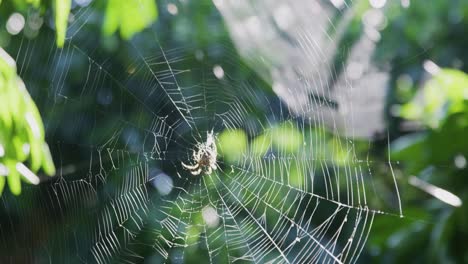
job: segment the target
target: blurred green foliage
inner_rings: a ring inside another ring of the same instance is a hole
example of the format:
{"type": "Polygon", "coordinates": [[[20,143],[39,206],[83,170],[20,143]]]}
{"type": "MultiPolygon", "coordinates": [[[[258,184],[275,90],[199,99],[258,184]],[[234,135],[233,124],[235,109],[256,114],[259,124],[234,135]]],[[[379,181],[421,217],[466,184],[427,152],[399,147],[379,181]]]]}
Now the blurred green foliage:
{"type": "Polygon", "coordinates": [[[47,175],[55,175],[55,169],[48,146],[45,142],[43,124],[38,110],[20,78],[16,75],[16,66],[14,60],[0,47],[0,93],[2,100],[0,104],[0,194],[2,193],[6,180],[12,193],[18,196],[21,192],[21,178],[37,185],[39,181],[35,175],[28,177],[28,173],[23,164],[22,169],[18,167],[24,162],[28,162],[29,168],[32,172],[36,172],[42,168],[47,175]]]}
{"type": "Polygon", "coordinates": [[[248,141],[247,135],[244,131],[240,129],[234,130],[224,130],[219,136],[216,142],[218,146],[219,152],[224,158],[228,163],[232,164],[237,162],[241,160],[242,156],[246,154],[247,146],[247,139],[248,141]]]}
{"type": "MultiPolygon", "coordinates": [[[[412,100],[401,107],[400,116],[406,119],[420,122],[427,130],[402,136],[395,140],[392,144],[392,158],[403,162],[403,171],[407,176],[414,175],[430,183],[448,190],[461,197],[462,201],[468,201],[468,183],[466,161],[468,154],[468,142],[465,138],[468,134],[468,75],[460,71],[451,69],[442,69],[432,77],[412,100]]],[[[409,226],[399,226],[388,241],[398,239],[400,250],[391,251],[395,260],[409,259],[413,257],[419,261],[426,262],[460,263],[468,261],[468,254],[464,249],[468,248],[466,237],[468,233],[468,206],[465,202],[461,207],[455,208],[427,195],[416,189],[411,195],[407,195],[408,205],[420,206],[432,214],[431,221],[423,222],[417,221],[409,226]],[[424,255],[408,249],[415,248],[429,247],[424,255]]],[[[414,215],[411,207],[407,211],[407,215],[414,215]]]]}
{"type": "Polygon", "coordinates": [[[448,118],[455,114],[464,112],[467,104],[468,92],[468,76],[464,73],[458,70],[450,69],[443,69],[424,85],[424,89],[421,90],[422,96],[418,97],[412,101],[403,105],[400,110],[400,116],[406,119],[422,121],[425,126],[435,129],[443,127],[448,118]]]}
{"type": "Polygon", "coordinates": [[[298,128],[291,123],[285,122],[276,125],[251,139],[249,144],[247,133],[241,129],[231,130],[226,130],[222,131],[218,138],[217,142],[219,151],[225,161],[229,164],[234,164],[241,160],[244,155],[251,154],[256,157],[262,157],[272,150],[284,152],[283,154],[291,154],[298,153],[304,141],[303,139],[302,132],[298,130],[298,128]]]}
{"type": "Polygon", "coordinates": [[[65,40],[68,22],[68,19],[72,2],[72,0],[54,0],[53,5],[54,12],[55,16],[55,24],[56,28],[57,42],[56,42],[58,47],[63,47],[65,40]]]}
{"type": "MultiPolygon", "coordinates": [[[[389,166],[393,166],[400,190],[405,218],[397,220],[390,216],[378,216],[374,221],[374,230],[369,238],[368,248],[361,260],[383,263],[466,263],[468,259],[466,252],[467,218],[468,213],[466,202],[468,198],[466,159],[468,154],[466,101],[467,95],[468,47],[468,1],[430,1],[388,1],[382,9],[384,17],[379,29],[379,38],[374,55],[374,61],[382,68],[390,73],[385,114],[388,123],[391,146],[390,165],[387,164],[387,138],[383,135],[375,135],[375,144],[367,153],[372,165],[374,181],[368,186],[380,194],[383,203],[390,204],[395,200],[391,190],[380,183],[389,177],[389,166]],[[460,197],[464,204],[460,207],[453,207],[412,186],[409,181],[412,176],[449,191],[460,197]],[[433,76],[428,73],[424,66],[428,62],[442,69],[433,76]]],[[[345,51],[337,57],[338,65],[346,56],[346,47],[350,45],[363,33],[364,25],[362,18],[370,7],[367,1],[357,1],[353,8],[357,15],[349,26],[340,45],[345,51]]]]}
{"type": "MultiPolygon", "coordinates": [[[[41,167],[47,175],[55,175],[55,169],[49,149],[44,140],[43,124],[36,106],[26,90],[22,81],[16,74],[16,66],[14,60],[0,47],[0,72],[1,76],[0,89],[3,99],[8,98],[8,101],[0,105],[0,132],[0,175],[0,194],[2,193],[5,183],[5,175],[12,194],[20,195],[21,191],[20,179],[21,175],[16,168],[17,164],[29,159],[31,172],[37,172],[41,167]]],[[[156,3],[151,0],[127,1],[109,0],[107,4],[103,30],[104,35],[110,35],[119,29],[122,37],[128,39],[155,21],[157,17],[157,10],[156,3]]],[[[59,48],[64,46],[72,0],[54,0],[51,4],[54,14],[56,33],[56,44],[59,48]]],[[[25,12],[31,8],[46,10],[50,3],[44,1],[41,8],[41,0],[16,0],[12,2],[14,10],[21,12],[25,12]]]]}
{"type": "MultiPolygon", "coordinates": [[[[155,1],[149,0],[131,0],[127,1],[113,0],[107,0],[105,3],[105,17],[102,28],[105,35],[111,35],[120,29],[120,35],[125,39],[129,39],[137,33],[141,31],[156,21],[158,13],[155,1]]],[[[56,46],[63,47],[66,37],[70,11],[72,7],[72,0],[54,0],[50,1],[32,0],[11,0],[3,10],[9,10],[13,9],[18,12],[27,13],[33,8],[45,13],[49,9],[53,10],[56,35],[56,46]]]]}
{"type": "Polygon", "coordinates": [[[106,35],[110,35],[117,31],[120,27],[120,34],[125,39],[130,39],[135,33],[139,32],[154,22],[157,17],[157,9],[155,1],[151,0],[130,0],[126,1],[114,0],[108,0],[105,14],[105,18],[103,28],[103,33],[106,35]]]}
{"type": "Polygon", "coordinates": [[[25,13],[31,8],[37,9],[43,12],[49,8],[49,7],[53,7],[55,25],[56,29],[56,43],[58,47],[63,47],[65,40],[68,21],[68,17],[71,9],[72,0],[55,0],[51,1],[31,0],[12,0],[11,2],[5,3],[6,7],[2,7],[3,10],[7,10],[13,8],[15,11],[25,13]]]}

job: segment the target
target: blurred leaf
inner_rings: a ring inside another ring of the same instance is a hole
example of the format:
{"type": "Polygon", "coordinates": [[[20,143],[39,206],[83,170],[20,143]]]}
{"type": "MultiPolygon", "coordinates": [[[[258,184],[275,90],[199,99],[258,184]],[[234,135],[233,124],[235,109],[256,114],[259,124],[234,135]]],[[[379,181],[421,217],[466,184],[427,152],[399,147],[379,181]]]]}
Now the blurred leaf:
{"type": "Polygon", "coordinates": [[[58,47],[63,47],[67,30],[68,18],[70,12],[71,6],[71,0],[54,0],[54,7],[56,32],[57,36],[56,37],[56,43],[58,47]]]}
{"type": "Polygon", "coordinates": [[[329,148],[331,151],[331,155],[332,155],[330,160],[334,163],[337,164],[344,166],[348,163],[352,153],[349,152],[350,147],[348,146],[347,145],[347,141],[337,136],[335,136],[328,142],[329,148]]]}
{"type": "Polygon", "coordinates": [[[400,160],[404,161],[409,160],[414,161],[408,165],[408,173],[413,174],[417,173],[424,168],[428,164],[425,162],[423,162],[426,156],[431,154],[425,151],[425,145],[427,142],[428,135],[424,133],[416,133],[402,136],[392,142],[391,147],[391,160],[400,160]]]}
{"type": "Polygon", "coordinates": [[[421,119],[424,113],[423,107],[415,103],[411,102],[412,103],[408,103],[401,106],[399,110],[399,114],[400,116],[410,120],[417,120],[421,119]]]}
{"type": "Polygon", "coordinates": [[[303,143],[303,135],[293,124],[288,122],[289,123],[284,123],[272,129],[270,134],[274,145],[278,151],[284,151],[289,153],[293,153],[299,150],[299,149],[303,143]]]}
{"type": "Polygon", "coordinates": [[[446,262],[451,259],[448,253],[448,249],[449,245],[446,243],[453,234],[454,230],[454,211],[451,207],[447,210],[445,210],[439,215],[431,234],[431,246],[432,250],[429,251],[431,258],[437,260],[437,262],[446,262]]]}
{"type": "Polygon", "coordinates": [[[5,179],[3,174],[6,174],[9,188],[13,194],[18,195],[21,193],[21,177],[16,165],[29,159],[29,166],[22,169],[31,170],[31,173],[35,173],[42,167],[49,176],[55,174],[55,168],[47,145],[44,141],[44,130],[41,118],[38,110],[20,78],[16,74],[16,66],[14,61],[4,50],[0,48],[0,94],[5,98],[0,106],[0,164],[3,168],[2,176],[2,182],[0,182],[0,190],[3,190],[5,179]]]}
{"type": "Polygon", "coordinates": [[[413,80],[408,74],[403,74],[399,76],[398,77],[396,81],[396,94],[399,101],[406,102],[411,99],[411,97],[413,94],[413,89],[414,85],[413,80]]]}
{"type": "MultiPolygon", "coordinates": [[[[401,136],[392,142],[392,160],[403,161],[404,175],[417,175],[436,185],[453,192],[462,197],[466,192],[465,164],[457,164],[457,157],[466,163],[465,157],[468,153],[468,143],[465,139],[468,132],[468,75],[458,70],[450,69],[442,69],[435,74],[423,87],[410,102],[402,106],[399,113],[401,117],[422,123],[429,130],[401,136]]],[[[415,254],[405,248],[410,247],[418,247],[430,245],[424,256],[419,256],[421,260],[428,259],[437,262],[457,262],[463,255],[455,252],[453,243],[460,244],[461,248],[466,247],[466,243],[456,242],[462,231],[462,225],[456,221],[455,214],[459,213],[466,209],[466,205],[456,208],[452,208],[433,199],[428,200],[415,192],[409,192],[404,196],[409,200],[414,200],[421,204],[423,200],[424,208],[432,213],[435,224],[422,229],[406,230],[402,228],[389,238],[390,243],[399,233],[401,236],[397,244],[406,246],[396,248],[394,255],[399,254],[402,259],[415,254]],[[416,240],[421,236],[428,236],[422,241],[416,240]],[[403,235],[413,233],[409,236],[403,235]]]]}
{"type": "Polygon", "coordinates": [[[37,171],[41,168],[42,162],[42,158],[43,152],[41,146],[42,146],[41,142],[34,140],[29,143],[30,145],[30,154],[29,158],[30,164],[30,169],[33,171],[37,171]]]}
{"type": "Polygon", "coordinates": [[[427,82],[422,91],[423,95],[418,97],[417,95],[411,102],[402,106],[400,110],[400,116],[412,120],[420,120],[426,125],[432,128],[439,128],[449,115],[468,110],[465,103],[468,99],[468,75],[460,71],[452,69],[443,69],[427,82]]]}
{"type": "Polygon", "coordinates": [[[55,175],[56,171],[50,151],[50,150],[47,144],[43,142],[43,146],[42,151],[43,151],[42,156],[42,168],[47,175],[55,175]]]}
{"type": "Polygon", "coordinates": [[[250,148],[253,154],[254,155],[260,157],[266,154],[271,144],[271,139],[265,135],[263,134],[258,136],[252,141],[251,145],[250,143],[250,148]]]}
{"type": "MultiPolygon", "coordinates": [[[[6,176],[0,175],[0,194],[2,193],[6,182],[5,177],[6,176]]],[[[0,166],[5,166],[2,164],[0,164],[0,166]]]]}
{"type": "Polygon", "coordinates": [[[301,163],[296,161],[292,163],[290,168],[288,180],[291,185],[298,188],[304,188],[303,186],[304,176],[302,172],[302,168],[301,163]]]}
{"type": "MultiPolygon", "coordinates": [[[[199,240],[200,234],[201,233],[199,229],[201,229],[200,228],[194,225],[192,225],[187,228],[187,233],[188,243],[192,243],[194,244],[199,240]]],[[[200,216],[199,218],[201,218],[200,216]]]]}
{"type": "Polygon", "coordinates": [[[11,192],[15,195],[17,195],[21,194],[21,179],[20,175],[16,169],[16,162],[15,162],[11,160],[7,160],[6,159],[5,164],[8,170],[7,182],[11,192]]]}
{"type": "Polygon", "coordinates": [[[8,148],[7,153],[14,153],[17,160],[21,162],[27,159],[28,155],[23,151],[23,142],[25,142],[25,139],[21,139],[19,136],[15,135],[12,140],[12,147],[14,148],[8,148]]]}
{"type": "Polygon", "coordinates": [[[219,150],[223,157],[228,163],[232,164],[238,162],[242,157],[245,153],[247,149],[247,136],[245,132],[239,128],[235,130],[225,130],[219,135],[218,142],[219,150]]]}
{"type": "Polygon", "coordinates": [[[130,0],[126,1],[114,0],[108,0],[103,28],[103,33],[106,35],[110,35],[116,32],[120,27],[120,34],[125,39],[129,39],[136,33],[144,29],[156,20],[158,14],[156,5],[154,0],[130,0]]]}

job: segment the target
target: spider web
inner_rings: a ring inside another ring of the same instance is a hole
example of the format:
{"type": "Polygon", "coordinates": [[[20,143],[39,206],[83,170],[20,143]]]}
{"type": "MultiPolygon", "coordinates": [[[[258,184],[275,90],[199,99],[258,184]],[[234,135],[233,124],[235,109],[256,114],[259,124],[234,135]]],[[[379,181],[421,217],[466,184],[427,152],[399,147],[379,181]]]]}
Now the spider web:
{"type": "MultiPolygon", "coordinates": [[[[106,58],[87,35],[86,25],[92,24],[95,16],[91,7],[73,9],[74,20],[69,27],[68,38],[63,49],[53,48],[53,33],[34,40],[22,39],[16,55],[20,73],[43,112],[49,142],[56,156],[59,177],[44,182],[38,187],[27,187],[19,201],[6,195],[2,197],[2,209],[6,216],[1,225],[2,251],[5,259],[38,262],[91,262],[102,263],[167,262],[176,263],[206,260],[210,263],[241,262],[274,263],[354,263],[363,250],[375,216],[395,217],[400,215],[402,207],[385,212],[371,204],[383,198],[369,188],[373,173],[371,163],[357,154],[354,136],[340,136],[333,117],[328,116],[333,105],[330,101],[311,98],[293,108],[289,101],[304,94],[304,88],[290,86],[276,94],[263,89],[264,81],[254,76],[245,76],[233,69],[248,69],[247,65],[236,65],[237,55],[228,42],[218,44],[227,55],[215,65],[211,59],[202,59],[200,49],[189,45],[182,46],[167,44],[158,28],[150,28],[124,45],[116,58],[106,58]],[[218,159],[219,168],[210,175],[193,176],[180,165],[192,161],[192,153],[198,143],[206,141],[207,132],[213,130],[218,136],[225,132],[234,132],[243,129],[249,139],[249,147],[234,161],[225,160],[221,148],[218,159]],[[292,152],[282,131],[299,131],[300,146],[292,152]],[[250,143],[259,135],[267,135],[259,146],[250,143]],[[49,52],[40,54],[45,46],[49,52]],[[44,70],[53,68],[53,74],[44,70]]],[[[329,84],[301,79],[303,87],[331,98],[329,84]]],[[[388,177],[393,181],[395,177],[389,168],[388,177]]],[[[313,42],[303,41],[301,45],[310,46],[313,42]]]]}

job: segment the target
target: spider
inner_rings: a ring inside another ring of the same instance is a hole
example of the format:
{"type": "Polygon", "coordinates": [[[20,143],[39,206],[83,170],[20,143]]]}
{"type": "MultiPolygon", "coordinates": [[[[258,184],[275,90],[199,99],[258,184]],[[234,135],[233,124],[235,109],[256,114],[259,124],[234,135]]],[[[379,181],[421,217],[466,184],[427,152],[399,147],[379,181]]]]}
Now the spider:
{"type": "Polygon", "coordinates": [[[195,176],[199,175],[203,170],[206,174],[211,175],[212,171],[217,169],[217,149],[214,138],[213,131],[207,133],[207,138],[206,142],[197,144],[198,151],[194,150],[193,153],[193,161],[196,162],[192,165],[188,165],[182,162],[181,163],[184,168],[190,171],[191,174],[195,176]]]}

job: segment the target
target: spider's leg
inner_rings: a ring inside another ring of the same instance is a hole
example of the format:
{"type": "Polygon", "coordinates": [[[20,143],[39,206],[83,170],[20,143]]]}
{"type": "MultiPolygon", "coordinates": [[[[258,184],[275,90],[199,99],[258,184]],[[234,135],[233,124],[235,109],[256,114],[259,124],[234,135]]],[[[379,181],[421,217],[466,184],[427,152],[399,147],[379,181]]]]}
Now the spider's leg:
{"type": "Polygon", "coordinates": [[[210,166],[211,169],[216,170],[217,170],[217,166],[216,161],[214,164],[213,162],[210,166]]]}
{"type": "Polygon", "coordinates": [[[202,168],[199,167],[197,170],[193,170],[192,169],[191,174],[195,176],[199,175],[202,171],[202,168]]]}
{"type": "Polygon", "coordinates": [[[181,163],[182,165],[185,169],[190,170],[197,170],[199,168],[199,164],[197,163],[193,165],[188,165],[182,162],[181,163]]]}
{"type": "Polygon", "coordinates": [[[212,172],[212,168],[209,166],[208,165],[206,172],[209,176],[212,172]]]}

